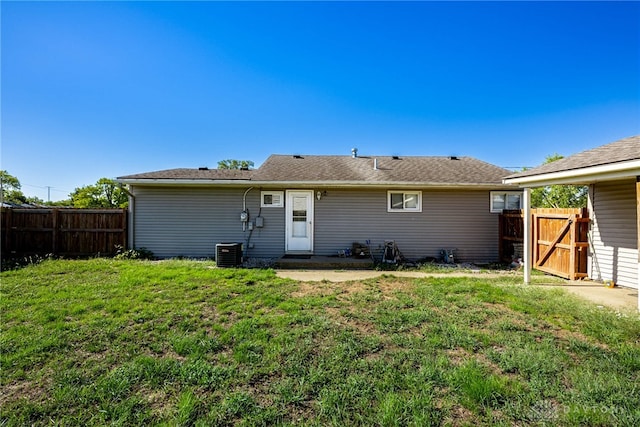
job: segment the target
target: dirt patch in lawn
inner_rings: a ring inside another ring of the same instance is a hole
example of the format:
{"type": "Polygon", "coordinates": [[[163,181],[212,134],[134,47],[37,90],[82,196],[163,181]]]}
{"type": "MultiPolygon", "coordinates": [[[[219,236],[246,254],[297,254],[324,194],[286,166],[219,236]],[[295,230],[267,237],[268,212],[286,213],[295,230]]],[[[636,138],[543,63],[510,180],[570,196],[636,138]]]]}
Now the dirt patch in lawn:
{"type": "Polygon", "coordinates": [[[328,308],[324,311],[328,316],[338,324],[345,325],[353,329],[357,330],[360,334],[365,335],[369,335],[378,334],[379,332],[376,327],[372,322],[363,321],[363,320],[352,317],[344,316],[339,308],[328,308]]]}
{"type": "Polygon", "coordinates": [[[391,281],[381,280],[374,283],[370,283],[359,281],[337,282],[300,282],[297,290],[292,292],[291,296],[296,298],[310,296],[350,295],[353,294],[369,292],[372,290],[380,290],[384,295],[389,295],[399,290],[405,290],[412,285],[405,282],[399,281],[391,281]]]}
{"type": "MultiPolygon", "coordinates": [[[[0,406],[4,406],[8,402],[14,401],[21,397],[27,401],[41,401],[48,393],[50,388],[50,384],[44,384],[38,381],[18,381],[5,385],[0,393],[0,406]]],[[[47,380],[46,383],[50,383],[53,381],[47,380]]],[[[47,379],[52,377],[43,377],[47,379]]]]}

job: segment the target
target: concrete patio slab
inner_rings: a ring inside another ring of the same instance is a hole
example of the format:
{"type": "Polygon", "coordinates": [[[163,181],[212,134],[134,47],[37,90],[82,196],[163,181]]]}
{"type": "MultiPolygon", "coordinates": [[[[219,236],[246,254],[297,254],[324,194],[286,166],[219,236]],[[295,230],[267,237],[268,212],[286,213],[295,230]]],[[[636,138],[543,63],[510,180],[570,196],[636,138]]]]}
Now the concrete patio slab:
{"type": "Polygon", "coordinates": [[[586,280],[582,281],[567,282],[562,284],[534,285],[538,286],[560,287],[568,292],[601,306],[609,307],[617,310],[634,311],[638,311],[638,290],[631,288],[617,286],[613,288],[609,288],[600,283],[586,280]]]}
{"type": "Polygon", "coordinates": [[[314,256],[289,257],[285,256],[277,260],[275,263],[276,268],[285,269],[311,269],[315,270],[328,269],[371,269],[373,266],[373,261],[369,258],[342,257],[314,256]]]}

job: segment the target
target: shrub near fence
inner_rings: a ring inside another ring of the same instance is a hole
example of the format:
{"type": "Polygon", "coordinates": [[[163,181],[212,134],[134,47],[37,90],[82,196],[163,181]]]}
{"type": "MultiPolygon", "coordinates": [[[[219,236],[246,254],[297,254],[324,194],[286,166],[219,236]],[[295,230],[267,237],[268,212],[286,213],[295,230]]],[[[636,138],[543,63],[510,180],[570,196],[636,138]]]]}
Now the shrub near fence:
{"type": "Polygon", "coordinates": [[[52,254],[59,256],[78,257],[96,255],[115,255],[118,246],[127,248],[127,209],[97,209],[35,208],[3,208],[1,225],[2,243],[2,258],[52,254]]]}

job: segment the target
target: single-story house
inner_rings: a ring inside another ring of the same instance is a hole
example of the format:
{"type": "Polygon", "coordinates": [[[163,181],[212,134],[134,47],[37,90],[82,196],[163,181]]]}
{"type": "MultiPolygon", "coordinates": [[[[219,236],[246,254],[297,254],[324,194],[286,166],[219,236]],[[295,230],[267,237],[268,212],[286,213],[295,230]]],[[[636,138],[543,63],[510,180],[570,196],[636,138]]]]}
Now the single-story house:
{"type": "Polygon", "coordinates": [[[369,240],[374,251],[388,241],[394,241],[407,259],[437,257],[442,249],[455,249],[458,260],[472,262],[490,262],[498,259],[498,217],[503,208],[520,208],[522,190],[501,181],[510,171],[470,157],[440,157],[358,156],[355,148],[350,156],[297,155],[271,155],[259,168],[251,170],[193,169],[173,169],[118,177],[117,181],[128,186],[130,193],[130,247],[146,247],[159,257],[214,257],[217,243],[242,242],[246,258],[277,258],[287,254],[335,255],[341,250],[351,248],[354,241],[364,244],[369,240]]]}
{"type": "MultiPolygon", "coordinates": [[[[612,281],[619,285],[640,289],[640,255],[638,250],[640,239],[640,136],[633,136],[570,156],[566,158],[506,177],[504,183],[517,185],[525,189],[524,203],[526,210],[530,188],[552,185],[588,185],[588,211],[591,219],[589,237],[588,270],[589,277],[595,280],[612,281]]],[[[529,257],[525,255],[525,274],[527,275],[531,265],[529,257]]],[[[530,228],[525,227],[527,231],[524,236],[530,235],[530,228]]],[[[525,219],[531,217],[526,211],[525,219]]]]}

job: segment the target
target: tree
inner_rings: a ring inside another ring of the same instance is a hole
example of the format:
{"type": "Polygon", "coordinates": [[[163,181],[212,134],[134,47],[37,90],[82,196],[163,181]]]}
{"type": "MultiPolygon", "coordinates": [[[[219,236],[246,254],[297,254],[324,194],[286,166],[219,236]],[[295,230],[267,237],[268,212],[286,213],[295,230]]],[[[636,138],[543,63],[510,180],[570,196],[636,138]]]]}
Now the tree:
{"type": "Polygon", "coordinates": [[[8,203],[21,204],[29,202],[21,190],[21,185],[17,177],[10,174],[5,170],[0,170],[0,201],[4,203],[8,203]]]}
{"type": "Polygon", "coordinates": [[[226,160],[222,160],[218,162],[218,169],[249,169],[254,167],[254,162],[247,160],[240,160],[228,159],[226,160]]]}
{"type": "MultiPolygon", "coordinates": [[[[536,188],[531,191],[531,203],[532,207],[541,208],[579,208],[586,207],[587,201],[588,187],[571,185],[554,185],[551,186],[536,188]]],[[[546,157],[544,164],[552,163],[564,157],[558,154],[554,154],[546,157]]]]}
{"type": "Polygon", "coordinates": [[[78,208],[126,208],[128,205],[128,195],[119,186],[114,180],[107,178],[100,178],[96,184],[77,188],[70,195],[72,206],[78,208]]]}
{"type": "Polygon", "coordinates": [[[42,201],[42,203],[39,203],[45,206],[56,207],[73,207],[73,204],[70,198],[68,199],[61,200],[55,201],[42,201]]]}

